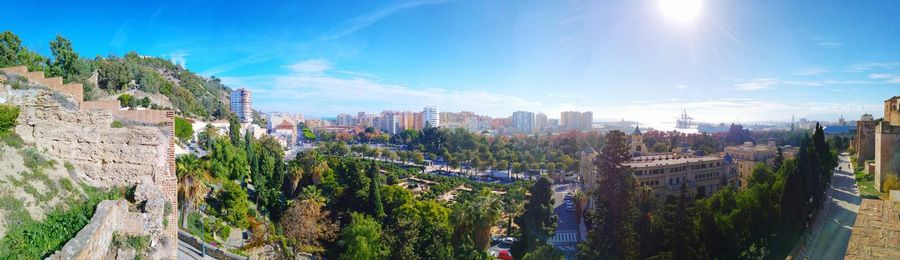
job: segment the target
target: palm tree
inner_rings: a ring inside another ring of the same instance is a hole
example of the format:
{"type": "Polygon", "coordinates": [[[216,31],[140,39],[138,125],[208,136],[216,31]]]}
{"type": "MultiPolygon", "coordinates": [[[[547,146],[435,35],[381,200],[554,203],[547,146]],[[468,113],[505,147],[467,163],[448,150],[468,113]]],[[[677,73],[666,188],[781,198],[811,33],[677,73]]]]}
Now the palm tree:
{"type": "Polygon", "coordinates": [[[291,198],[294,197],[295,190],[296,190],[302,177],[303,177],[304,171],[302,167],[299,163],[291,163],[288,167],[288,180],[286,189],[285,193],[291,198]]]}
{"type": "Polygon", "coordinates": [[[486,250],[489,246],[492,228],[499,220],[503,209],[498,197],[493,194],[486,188],[481,190],[478,197],[467,203],[466,207],[469,214],[468,220],[474,232],[473,239],[477,248],[481,250],[486,250]]]}
{"type": "Polygon", "coordinates": [[[177,192],[183,206],[183,219],[182,226],[187,228],[188,212],[194,206],[200,204],[204,201],[208,191],[205,182],[209,180],[208,165],[206,161],[200,160],[193,154],[179,156],[176,160],[176,174],[178,179],[177,192]]]}

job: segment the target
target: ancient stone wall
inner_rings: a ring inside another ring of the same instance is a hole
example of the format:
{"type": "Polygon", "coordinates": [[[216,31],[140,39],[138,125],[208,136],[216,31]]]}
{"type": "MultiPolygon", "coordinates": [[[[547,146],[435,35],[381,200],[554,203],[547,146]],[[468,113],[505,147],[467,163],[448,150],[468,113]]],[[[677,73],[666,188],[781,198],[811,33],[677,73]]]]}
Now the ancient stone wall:
{"type": "Polygon", "coordinates": [[[91,220],[75,237],[65,244],[62,249],[51,256],[47,259],[103,259],[107,253],[113,238],[113,232],[118,229],[119,224],[123,215],[128,212],[127,202],[123,200],[110,200],[103,201],[97,205],[95,212],[91,220]]]}
{"type": "MultiPolygon", "coordinates": [[[[27,143],[31,143],[51,156],[72,164],[75,168],[76,177],[95,186],[132,185],[149,181],[157,184],[173,208],[177,210],[177,181],[175,173],[174,140],[174,112],[158,110],[120,110],[118,101],[83,101],[82,84],[63,84],[62,78],[44,78],[43,72],[28,72],[25,66],[0,68],[0,71],[21,75],[51,91],[39,88],[15,90],[7,88],[5,93],[0,92],[0,99],[13,103],[21,108],[16,131],[27,143]],[[115,120],[122,121],[127,126],[123,128],[112,128],[111,123],[115,120]]],[[[164,231],[172,242],[177,238],[177,225],[172,224],[164,231]]],[[[177,223],[177,214],[169,214],[168,223],[177,223]]],[[[176,243],[172,243],[170,251],[174,252],[176,243]]]]}
{"type": "Polygon", "coordinates": [[[857,152],[857,160],[856,165],[864,165],[866,160],[873,160],[875,151],[875,129],[877,125],[877,121],[857,121],[857,130],[854,144],[857,152]]]}
{"type": "Polygon", "coordinates": [[[881,191],[882,183],[885,178],[888,174],[897,175],[900,169],[900,148],[900,126],[891,126],[886,121],[882,121],[878,126],[876,130],[875,145],[875,172],[874,180],[875,188],[881,191]]]}

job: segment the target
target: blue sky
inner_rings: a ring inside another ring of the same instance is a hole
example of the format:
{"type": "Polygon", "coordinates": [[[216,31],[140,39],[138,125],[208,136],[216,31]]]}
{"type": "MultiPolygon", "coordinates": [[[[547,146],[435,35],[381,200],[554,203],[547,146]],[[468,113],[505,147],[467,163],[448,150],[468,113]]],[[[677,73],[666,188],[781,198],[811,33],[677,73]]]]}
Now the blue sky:
{"type": "Polygon", "coordinates": [[[281,111],[328,117],[344,112],[418,109],[431,104],[445,111],[466,110],[493,116],[507,116],[516,110],[542,111],[554,119],[564,110],[593,110],[596,119],[630,119],[645,122],[673,121],[683,107],[698,120],[721,122],[767,120],[789,120],[791,116],[831,120],[842,114],[852,119],[867,111],[880,118],[882,101],[900,92],[900,2],[887,0],[849,1],[703,0],[699,14],[690,22],[681,22],[663,14],[659,0],[601,1],[482,1],[478,0],[386,1],[129,1],[44,3],[40,1],[20,1],[5,4],[0,30],[10,30],[19,35],[27,47],[49,55],[48,42],[58,33],[72,40],[75,49],[85,56],[118,54],[133,50],[143,54],[169,58],[200,74],[221,77],[229,86],[253,89],[255,107],[263,111],[281,111]]]}

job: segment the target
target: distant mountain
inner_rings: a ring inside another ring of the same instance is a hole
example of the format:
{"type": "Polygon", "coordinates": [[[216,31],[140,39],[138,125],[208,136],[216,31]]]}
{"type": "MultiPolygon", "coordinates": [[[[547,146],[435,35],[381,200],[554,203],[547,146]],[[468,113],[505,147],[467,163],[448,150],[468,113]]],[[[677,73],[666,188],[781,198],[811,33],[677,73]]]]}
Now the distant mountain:
{"type": "Polygon", "coordinates": [[[163,58],[142,56],[132,50],[123,57],[112,56],[89,59],[81,57],[73,50],[71,42],[60,36],[50,42],[52,57],[45,57],[24,47],[17,35],[8,31],[0,34],[0,67],[27,65],[30,71],[44,71],[48,77],[59,76],[63,77],[66,83],[75,82],[84,84],[85,100],[91,100],[116,98],[112,96],[128,93],[139,98],[147,96],[156,101],[151,108],[173,109],[182,116],[203,119],[224,119],[229,113],[228,101],[230,88],[224,85],[215,77],[207,78],[194,73],[163,58]]]}

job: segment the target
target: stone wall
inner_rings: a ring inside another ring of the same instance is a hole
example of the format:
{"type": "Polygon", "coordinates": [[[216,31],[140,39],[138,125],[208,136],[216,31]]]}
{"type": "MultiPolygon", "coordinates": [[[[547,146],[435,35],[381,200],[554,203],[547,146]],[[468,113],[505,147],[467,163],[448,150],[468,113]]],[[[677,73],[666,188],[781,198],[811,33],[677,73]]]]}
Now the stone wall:
{"type": "Polygon", "coordinates": [[[876,130],[875,145],[875,166],[874,183],[877,190],[881,191],[882,183],[885,178],[888,174],[897,175],[900,167],[900,139],[900,126],[894,126],[888,125],[887,121],[882,121],[878,126],[876,130]]]}
{"type": "MultiPolygon", "coordinates": [[[[50,90],[35,88],[16,90],[6,87],[5,92],[0,90],[0,99],[21,107],[16,131],[27,143],[34,144],[37,148],[58,159],[72,164],[75,168],[75,177],[94,186],[132,185],[148,181],[156,183],[174,209],[178,209],[177,205],[174,142],[174,112],[159,110],[120,110],[118,101],[83,101],[83,89],[81,84],[63,84],[61,77],[45,78],[43,72],[28,72],[25,66],[0,68],[0,71],[24,76],[32,82],[43,86],[50,90]],[[109,125],[116,119],[126,123],[124,128],[113,128],[109,125]]],[[[164,231],[171,241],[176,241],[178,225],[172,224],[164,231]]],[[[168,223],[177,223],[177,214],[169,214],[168,223]]],[[[172,243],[170,251],[176,251],[176,244],[172,243]]]]}
{"type": "Polygon", "coordinates": [[[65,244],[62,249],[49,257],[48,259],[101,259],[105,258],[112,242],[114,232],[118,230],[123,217],[128,213],[128,203],[124,200],[107,200],[99,203],[91,220],[76,236],[65,244]]]}
{"type": "Polygon", "coordinates": [[[851,235],[846,252],[845,259],[900,259],[900,206],[894,202],[870,199],[863,199],[859,207],[859,210],[853,226],[851,235]]]}
{"type": "Polygon", "coordinates": [[[211,245],[205,242],[202,242],[196,237],[186,232],[179,230],[178,235],[179,240],[184,242],[190,245],[194,248],[202,250],[201,242],[205,247],[205,254],[213,258],[218,259],[244,260],[248,259],[248,257],[237,255],[230,252],[224,251],[217,247],[211,245]]]}
{"type": "Polygon", "coordinates": [[[864,165],[865,161],[874,159],[875,147],[875,129],[877,125],[877,121],[857,121],[857,130],[854,145],[857,152],[857,160],[856,165],[864,165]]]}

